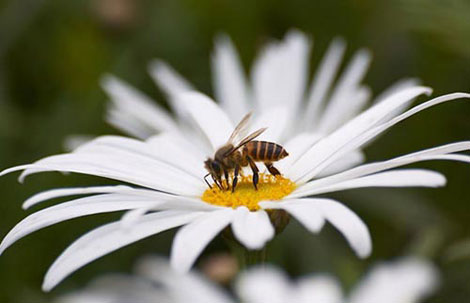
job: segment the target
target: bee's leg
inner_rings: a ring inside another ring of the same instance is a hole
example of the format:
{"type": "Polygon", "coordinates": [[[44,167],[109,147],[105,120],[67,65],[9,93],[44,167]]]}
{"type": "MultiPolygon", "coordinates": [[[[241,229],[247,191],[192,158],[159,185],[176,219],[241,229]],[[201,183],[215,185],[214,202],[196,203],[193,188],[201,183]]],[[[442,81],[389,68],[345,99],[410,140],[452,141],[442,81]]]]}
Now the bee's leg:
{"type": "Polygon", "coordinates": [[[220,190],[223,190],[222,186],[220,185],[216,177],[215,179],[213,175],[212,178],[214,182],[220,190]]]}
{"type": "Polygon", "coordinates": [[[227,188],[228,191],[230,189],[229,174],[227,170],[225,168],[224,170],[224,174],[226,182],[227,188]]]}
{"type": "Polygon", "coordinates": [[[232,186],[232,193],[233,193],[236,187],[238,180],[238,176],[240,167],[238,164],[235,166],[234,175],[232,186]]]}
{"type": "Polygon", "coordinates": [[[249,164],[251,169],[252,169],[253,175],[253,183],[255,190],[257,190],[257,186],[259,179],[259,175],[258,173],[259,171],[256,165],[252,159],[248,156],[246,158],[249,164]]]}
{"type": "Polygon", "coordinates": [[[209,187],[211,190],[212,188],[212,187],[208,181],[207,182],[207,177],[211,174],[209,173],[204,176],[204,180],[209,187]]]}
{"type": "Polygon", "coordinates": [[[271,162],[265,162],[265,165],[271,174],[275,176],[280,174],[279,170],[275,168],[271,162]]]}

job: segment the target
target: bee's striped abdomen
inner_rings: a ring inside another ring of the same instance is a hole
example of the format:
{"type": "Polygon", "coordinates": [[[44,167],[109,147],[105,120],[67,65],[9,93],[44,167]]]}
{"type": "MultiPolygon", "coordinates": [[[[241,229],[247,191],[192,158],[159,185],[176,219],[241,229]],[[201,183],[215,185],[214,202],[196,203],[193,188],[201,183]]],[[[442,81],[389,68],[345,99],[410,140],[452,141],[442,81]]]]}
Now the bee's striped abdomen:
{"type": "Polygon", "coordinates": [[[282,146],[272,142],[262,141],[250,141],[245,145],[243,149],[243,153],[248,155],[255,161],[272,162],[277,161],[287,156],[288,154],[282,146]]]}

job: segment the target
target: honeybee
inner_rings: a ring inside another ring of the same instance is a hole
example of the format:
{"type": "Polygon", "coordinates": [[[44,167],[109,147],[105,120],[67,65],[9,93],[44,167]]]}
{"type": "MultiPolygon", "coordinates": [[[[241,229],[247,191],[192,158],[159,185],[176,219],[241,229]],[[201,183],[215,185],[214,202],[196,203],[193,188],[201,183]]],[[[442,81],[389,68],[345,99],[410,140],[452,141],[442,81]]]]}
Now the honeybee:
{"type": "Polygon", "coordinates": [[[218,149],[215,153],[214,158],[208,158],[204,163],[208,173],[203,177],[209,188],[213,188],[207,180],[207,176],[211,176],[215,184],[222,190],[230,189],[229,178],[229,173],[234,172],[231,189],[233,193],[238,181],[238,177],[241,167],[245,167],[249,165],[253,173],[253,184],[256,191],[259,178],[259,170],[254,162],[263,162],[268,170],[273,175],[280,175],[280,172],[271,164],[288,156],[287,151],[280,145],[272,142],[262,141],[254,141],[254,139],[263,133],[268,128],[262,128],[255,131],[247,136],[243,136],[247,133],[249,121],[252,113],[248,113],[239,123],[234,130],[226,144],[218,149]],[[227,188],[225,188],[221,178],[225,177],[227,188]]]}

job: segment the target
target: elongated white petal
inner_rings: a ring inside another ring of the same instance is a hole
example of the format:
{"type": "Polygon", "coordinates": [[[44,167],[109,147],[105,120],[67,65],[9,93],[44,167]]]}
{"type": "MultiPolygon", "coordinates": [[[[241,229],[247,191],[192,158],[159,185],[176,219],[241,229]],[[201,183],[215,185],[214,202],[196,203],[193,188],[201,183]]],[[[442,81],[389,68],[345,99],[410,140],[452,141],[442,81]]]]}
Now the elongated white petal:
{"type": "Polygon", "coordinates": [[[113,126],[117,129],[130,136],[144,140],[154,135],[159,132],[159,130],[155,130],[126,112],[123,111],[117,108],[113,105],[109,105],[107,110],[107,114],[105,118],[106,122],[113,126]]]}
{"type": "Polygon", "coordinates": [[[297,31],[292,31],[287,34],[282,42],[278,43],[273,43],[266,47],[256,61],[253,68],[252,77],[254,94],[253,98],[256,103],[256,108],[261,112],[273,106],[280,106],[288,104],[289,116],[293,120],[293,116],[297,111],[304,94],[307,70],[307,63],[309,54],[311,47],[311,41],[304,35],[297,31]]]}
{"type": "Polygon", "coordinates": [[[26,200],[22,205],[23,209],[26,209],[41,202],[61,197],[76,195],[80,195],[100,193],[112,193],[130,189],[132,188],[127,186],[121,185],[116,186],[98,186],[90,187],[68,188],[62,188],[49,190],[41,192],[32,196],[26,200]]]}
{"type": "Polygon", "coordinates": [[[233,126],[230,120],[224,111],[212,100],[208,97],[198,92],[187,92],[189,93],[180,94],[178,98],[185,107],[209,140],[214,150],[215,150],[227,143],[228,138],[233,130],[233,126]]]}
{"type": "MultiPolygon", "coordinates": [[[[388,87],[379,95],[374,99],[374,103],[379,103],[386,99],[390,96],[402,90],[410,88],[415,86],[420,85],[419,79],[411,78],[406,78],[397,81],[388,87]]],[[[408,105],[403,106],[392,112],[388,115],[384,117],[382,122],[385,122],[402,113],[409,107],[409,103],[408,105]]]]}
{"type": "Polygon", "coordinates": [[[402,169],[398,170],[388,171],[352,179],[334,184],[329,186],[319,187],[313,190],[304,190],[300,187],[288,197],[300,197],[320,194],[356,188],[373,187],[438,187],[446,185],[446,178],[441,173],[423,169],[402,169]]]}
{"type": "Polygon", "coordinates": [[[166,162],[187,172],[200,179],[204,176],[205,172],[203,167],[203,163],[206,159],[206,154],[194,144],[183,138],[176,136],[172,133],[162,133],[147,140],[147,141],[152,147],[152,151],[160,156],[166,162]]]}
{"type": "Polygon", "coordinates": [[[203,192],[205,188],[203,181],[171,166],[165,163],[135,155],[130,154],[125,156],[119,155],[92,153],[72,153],[47,157],[33,164],[19,166],[5,170],[0,174],[5,174],[14,171],[28,169],[34,169],[31,171],[25,171],[22,175],[20,180],[29,174],[37,172],[36,169],[53,171],[72,172],[93,175],[127,182],[167,192],[191,196],[196,196],[203,192]]]}
{"type": "Polygon", "coordinates": [[[414,87],[400,92],[375,105],[362,113],[327,137],[320,141],[311,148],[295,163],[291,169],[295,172],[295,176],[294,181],[303,183],[309,180],[330,163],[326,161],[334,156],[336,152],[362,134],[375,126],[386,115],[397,108],[409,102],[418,95],[425,93],[430,93],[431,89],[424,87],[414,87]]]}
{"type": "Polygon", "coordinates": [[[280,303],[291,302],[291,286],[288,277],[281,271],[273,267],[268,266],[266,267],[256,267],[241,273],[236,281],[235,288],[236,293],[238,294],[242,302],[251,303],[263,303],[267,302],[274,303],[280,303]]]}
{"type": "Polygon", "coordinates": [[[61,295],[52,302],[57,303],[144,303],[155,302],[162,303],[167,303],[174,302],[167,293],[150,282],[142,278],[129,275],[119,274],[106,274],[95,279],[82,290],[74,291],[61,295]]]}
{"type": "Polygon", "coordinates": [[[121,220],[122,228],[127,229],[128,229],[133,226],[133,225],[139,221],[139,219],[151,210],[155,208],[159,205],[163,203],[161,202],[155,202],[153,203],[147,203],[150,204],[143,207],[142,207],[134,209],[128,211],[122,216],[121,220]]]}
{"type": "Polygon", "coordinates": [[[346,46],[344,39],[337,38],[332,41],[315,74],[309,94],[307,106],[304,115],[304,130],[308,130],[311,131],[317,128],[320,117],[320,111],[326,99],[326,97],[334,80],[342,60],[346,46]]]}
{"type": "Polygon", "coordinates": [[[182,156],[191,161],[195,165],[197,161],[197,163],[202,166],[201,160],[205,160],[206,155],[208,150],[203,149],[198,142],[194,142],[189,138],[180,133],[173,133],[163,132],[158,135],[150,138],[145,142],[156,147],[162,150],[167,153],[174,153],[176,154],[175,158],[181,157],[181,153],[183,150],[186,154],[186,156],[182,156]],[[186,152],[191,149],[191,153],[186,152]]]}
{"type": "Polygon", "coordinates": [[[232,229],[235,236],[245,247],[251,250],[257,250],[263,248],[267,242],[274,236],[274,229],[266,212],[263,210],[253,212],[249,211],[245,206],[236,208],[232,224],[232,229]]]}
{"type": "Polygon", "coordinates": [[[245,76],[237,53],[229,37],[225,35],[220,35],[216,40],[215,51],[212,60],[213,79],[215,94],[215,99],[219,101],[222,107],[230,116],[233,122],[237,123],[245,114],[249,112],[248,105],[249,99],[245,76]]]}
{"type": "Polygon", "coordinates": [[[369,256],[371,252],[372,246],[369,230],[363,221],[353,212],[343,204],[333,200],[327,199],[314,199],[313,203],[319,208],[326,220],[330,222],[337,229],[341,232],[357,255],[361,258],[364,258],[369,256]]]}
{"type": "Polygon", "coordinates": [[[147,158],[152,159],[168,164],[177,168],[186,173],[194,176],[200,180],[204,174],[202,169],[204,157],[194,158],[194,154],[198,155],[195,146],[191,149],[195,153],[190,153],[183,149],[187,144],[177,148],[172,142],[170,134],[163,133],[159,135],[151,137],[148,141],[154,144],[150,144],[135,139],[117,136],[102,136],[95,139],[75,150],[75,152],[103,153],[106,154],[116,154],[133,157],[137,155],[147,158]]]}
{"type": "Polygon", "coordinates": [[[364,162],[366,157],[362,151],[356,150],[346,154],[332,163],[320,172],[317,176],[317,178],[320,178],[341,172],[356,166],[364,162]]]}
{"type": "Polygon", "coordinates": [[[315,190],[321,187],[331,186],[340,182],[367,175],[393,168],[417,162],[433,160],[450,160],[455,161],[470,162],[470,157],[465,155],[456,155],[452,154],[448,155],[447,153],[460,152],[458,151],[470,150],[470,141],[464,141],[432,148],[416,152],[395,158],[385,161],[365,164],[331,176],[316,180],[311,181],[301,187],[301,191],[310,191],[315,190]]]}
{"type": "Polygon", "coordinates": [[[441,103],[463,98],[470,98],[470,94],[464,93],[453,93],[451,94],[443,95],[430,100],[416,106],[386,122],[384,122],[370,130],[366,132],[356,140],[355,140],[350,144],[340,152],[344,153],[352,148],[356,148],[362,146],[381,133],[385,131],[394,125],[413,115],[418,113],[421,111],[441,103]]]}
{"type": "Polygon", "coordinates": [[[230,208],[226,208],[224,209],[207,213],[196,220],[180,229],[175,236],[172,246],[171,255],[171,264],[174,269],[180,272],[187,272],[192,266],[202,251],[213,238],[232,221],[234,211],[230,208]]]}
{"type": "Polygon", "coordinates": [[[302,224],[305,228],[311,232],[315,233],[319,232],[322,228],[325,222],[322,212],[318,209],[314,203],[308,203],[311,201],[304,201],[304,199],[288,199],[285,201],[267,201],[259,202],[260,206],[265,209],[282,209],[286,211],[302,224]]]}
{"type": "Polygon", "coordinates": [[[305,303],[311,302],[326,303],[344,303],[344,300],[341,287],[339,282],[334,278],[330,276],[324,275],[314,275],[316,276],[303,277],[297,282],[297,286],[294,290],[294,297],[292,298],[292,302],[305,303]]]}
{"type": "Polygon", "coordinates": [[[318,132],[322,133],[326,133],[332,130],[336,127],[344,123],[348,117],[351,117],[350,112],[358,112],[367,100],[370,94],[362,92],[358,95],[359,86],[366,72],[371,60],[371,54],[366,50],[364,49],[357,52],[341,77],[333,93],[329,102],[320,118],[320,121],[318,125],[318,132]]]}
{"type": "Polygon", "coordinates": [[[369,87],[361,86],[344,96],[345,101],[341,101],[347,104],[341,104],[341,111],[336,111],[332,117],[328,120],[321,121],[319,126],[317,130],[319,133],[326,134],[330,133],[337,129],[355,117],[366,107],[367,103],[370,99],[372,93],[369,87]]]}
{"type": "Polygon", "coordinates": [[[314,175],[322,171],[327,166],[343,155],[362,146],[385,131],[389,128],[403,120],[423,110],[435,105],[460,98],[470,98],[470,94],[460,93],[454,93],[452,94],[444,95],[430,100],[414,107],[409,110],[385,123],[380,123],[376,126],[360,135],[353,140],[351,140],[331,156],[313,171],[310,176],[314,175]]]}
{"type": "Polygon", "coordinates": [[[207,280],[204,276],[200,275],[195,271],[184,273],[175,272],[166,259],[151,257],[147,257],[139,262],[137,268],[137,272],[141,275],[150,279],[159,285],[163,285],[163,289],[170,295],[174,302],[215,303],[229,303],[233,302],[226,292],[211,281],[207,280]]]}
{"type": "Polygon", "coordinates": [[[194,212],[167,211],[163,212],[154,213],[143,216],[140,221],[129,229],[122,229],[121,222],[116,222],[104,225],[89,232],[78,239],[65,250],[54,262],[46,274],[42,288],[45,291],[49,291],[69,275],[83,266],[115,250],[147,237],[172,228],[188,223],[202,214],[194,212]]]}
{"type": "Polygon", "coordinates": [[[156,131],[167,130],[175,129],[176,125],[174,121],[168,113],[149,98],[140,92],[134,89],[126,83],[113,76],[105,76],[102,80],[102,85],[104,89],[110,96],[117,110],[121,111],[131,116],[136,120],[148,126],[156,131]]]}
{"type": "Polygon", "coordinates": [[[251,127],[252,131],[267,127],[267,129],[255,140],[261,140],[273,142],[281,142],[282,137],[285,133],[289,122],[288,109],[285,107],[279,106],[281,107],[273,107],[265,110],[265,111],[255,118],[251,127]]]}
{"type": "Polygon", "coordinates": [[[276,167],[285,175],[290,179],[291,177],[290,173],[295,175],[295,171],[292,171],[290,168],[299,158],[317,142],[321,139],[321,135],[314,133],[301,133],[291,138],[283,145],[285,149],[289,154],[289,156],[276,163],[276,167]]]}
{"type": "Polygon", "coordinates": [[[374,303],[378,302],[385,303],[408,302],[420,302],[432,293],[436,289],[438,282],[438,273],[436,268],[429,262],[425,260],[414,258],[406,258],[390,263],[385,263],[375,266],[358,285],[353,290],[348,301],[352,303],[374,303]]]}
{"type": "Polygon", "coordinates": [[[155,200],[143,197],[135,197],[118,194],[108,194],[82,198],[67,202],[41,210],[30,215],[18,223],[5,237],[0,245],[0,254],[15,242],[29,234],[46,227],[61,222],[75,218],[94,214],[132,209],[144,207],[156,203],[155,200]]]}
{"type": "Polygon", "coordinates": [[[160,60],[153,60],[149,65],[149,71],[151,76],[155,82],[163,91],[168,97],[169,103],[174,111],[178,114],[179,118],[185,118],[185,109],[180,103],[179,105],[177,96],[181,93],[194,90],[193,86],[185,79],[179,74],[169,65],[165,62],[160,60]]]}

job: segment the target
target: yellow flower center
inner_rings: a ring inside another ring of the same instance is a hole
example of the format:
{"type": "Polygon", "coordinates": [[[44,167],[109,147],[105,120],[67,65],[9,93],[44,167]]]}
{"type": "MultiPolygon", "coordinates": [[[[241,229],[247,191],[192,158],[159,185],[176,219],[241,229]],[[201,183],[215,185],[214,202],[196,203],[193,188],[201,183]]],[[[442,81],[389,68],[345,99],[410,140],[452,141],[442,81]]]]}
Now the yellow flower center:
{"type": "Polygon", "coordinates": [[[234,192],[230,190],[222,190],[215,186],[206,190],[203,194],[201,198],[204,201],[214,205],[236,208],[240,206],[246,206],[249,210],[254,211],[260,209],[258,202],[268,200],[279,200],[291,193],[296,188],[296,184],[290,180],[281,176],[272,176],[274,175],[260,173],[259,176],[258,190],[255,190],[253,185],[252,176],[240,176],[237,186],[234,192]]]}

